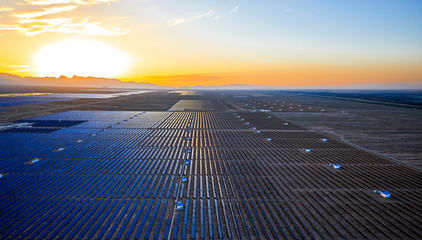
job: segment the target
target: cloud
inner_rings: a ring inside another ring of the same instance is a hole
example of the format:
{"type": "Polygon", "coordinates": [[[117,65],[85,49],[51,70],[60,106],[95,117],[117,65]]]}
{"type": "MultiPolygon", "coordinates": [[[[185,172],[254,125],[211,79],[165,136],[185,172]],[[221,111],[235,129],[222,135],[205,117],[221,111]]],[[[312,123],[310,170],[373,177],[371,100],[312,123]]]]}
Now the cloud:
{"type": "Polygon", "coordinates": [[[98,18],[94,20],[88,16],[77,16],[74,12],[74,10],[82,6],[88,6],[101,3],[108,4],[116,0],[24,0],[26,1],[20,5],[27,5],[36,6],[36,10],[22,11],[14,11],[10,13],[11,20],[7,23],[0,23],[0,31],[14,31],[29,36],[33,36],[44,33],[54,33],[73,34],[93,36],[96,35],[103,35],[107,36],[129,34],[130,30],[120,27],[114,23],[110,25],[100,21],[111,17],[103,18],[98,18]]]}
{"type": "Polygon", "coordinates": [[[234,8],[224,14],[220,15],[218,14],[213,10],[212,9],[205,12],[201,14],[193,16],[189,18],[176,18],[169,21],[168,24],[170,26],[174,26],[176,25],[185,23],[203,18],[209,16],[213,16],[215,20],[221,19],[222,18],[228,15],[236,13],[239,10],[240,6],[235,6],[234,8]]]}
{"type": "Polygon", "coordinates": [[[130,33],[130,31],[119,27],[105,25],[98,21],[94,21],[89,18],[84,18],[80,19],[74,18],[55,18],[51,19],[24,19],[20,21],[21,24],[4,25],[0,24],[0,30],[15,30],[25,35],[30,36],[34,36],[40,34],[49,32],[52,33],[74,34],[92,36],[98,35],[109,36],[123,35],[130,33]]]}
{"type": "Polygon", "coordinates": [[[19,25],[15,24],[0,24],[0,30],[16,30],[20,31],[24,29],[24,28],[19,25]]]}
{"type": "Polygon", "coordinates": [[[14,10],[14,8],[10,7],[0,7],[0,12],[9,12],[14,10]]]}
{"type": "Polygon", "coordinates": [[[45,8],[41,10],[23,11],[21,11],[11,14],[12,17],[19,18],[23,18],[27,19],[30,18],[34,18],[47,15],[52,14],[58,13],[71,11],[76,9],[78,7],[74,5],[71,5],[67,6],[55,7],[45,8]]]}
{"type": "Polygon", "coordinates": [[[108,4],[118,0],[25,0],[25,3],[29,5],[45,5],[64,4],[68,4],[85,5],[91,5],[103,3],[107,3],[108,4]]]}
{"type": "Polygon", "coordinates": [[[196,20],[200,19],[204,17],[213,15],[213,10],[208,10],[208,11],[199,15],[196,15],[189,18],[178,18],[170,20],[168,23],[169,26],[174,26],[180,24],[185,23],[196,20]]]}
{"type": "Polygon", "coordinates": [[[214,16],[215,17],[213,18],[217,20],[227,16],[231,14],[233,14],[237,12],[239,10],[240,6],[236,6],[228,12],[222,15],[218,15],[214,16]]]}
{"type": "Polygon", "coordinates": [[[229,13],[230,14],[237,12],[240,7],[238,6],[234,7],[229,13]]]}
{"type": "Polygon", "coordinates": [[[16,73],[21,72],[25,72],[30,71],[30,66],[28,65],[12,65],[4,63],[1,63],[0,66],[0,68],[4,69],[8,69],[8,72],[12,72],[16,73]]]}

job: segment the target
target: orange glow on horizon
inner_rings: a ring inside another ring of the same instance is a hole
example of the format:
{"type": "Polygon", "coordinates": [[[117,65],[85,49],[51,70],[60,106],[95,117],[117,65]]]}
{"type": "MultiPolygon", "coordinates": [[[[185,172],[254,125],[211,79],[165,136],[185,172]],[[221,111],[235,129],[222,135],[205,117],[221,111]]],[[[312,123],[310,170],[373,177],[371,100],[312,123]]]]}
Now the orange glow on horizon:
{"type": "Polygon", "coordinates": [[[253,70],[233,72],[213,73],[204,74],[168,75],[144,76],[132,78],[120,78],[124,81],[130,81],[145,82],[172,87],[177,87],[186,86],[188,87],[200,85],[209,86],[217,85],[238,84],[291,87],[328,86],[326,87],[345,86],[359,84],[390,84],[406,82],[407,83],[421,83],[422,75],[422,67],[418,66],[348,66],[323,65],[307,65],[303,66],[280,66],[280,70],[266,70],[268,71],[253,70]]]}
{"type": "MultiPolygon", "coordinates": [[[[125,72],[115,78],[123,81],[146,82],[162,86],[175,87],[181,87],[185,86],[190,87],[199,85],[208,86],[235,84],[290,87],[307,87],[314,86],[339,87],[358,84],[390,84],[406,82],[412,84],[422,83],[422,66],[414,65],[386,65],[370,66],[367,65],[359,66],[317,65],[282,65],[277,68],[273,68],[266,70],[248,68],[248,72],[239,70],[235,71],[227,72],[220,71],[207,73],[181,74],[177,73],[173,74],[164,74],[144,75],[140,73],[125,72]]],[[[0,68],[0,72],[5,72],[23,77],[28,76],[35,76],[30,73],[17,73],[12,71],[8,72],[0,68]]],[[[186,72],[190,72],[187,68],[186,72]]],[[[73,75],[67,77],[72,77],[73,75]]],[[[58,75],[53,76],[58,77],[58,75]]]]}

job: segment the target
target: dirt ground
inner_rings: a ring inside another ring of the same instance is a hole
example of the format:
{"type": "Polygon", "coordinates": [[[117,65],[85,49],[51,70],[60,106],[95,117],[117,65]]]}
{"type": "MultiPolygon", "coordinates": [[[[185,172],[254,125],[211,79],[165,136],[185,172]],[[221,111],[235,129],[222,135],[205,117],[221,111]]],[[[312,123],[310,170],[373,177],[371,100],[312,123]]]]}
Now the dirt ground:
{"type": "Polygon", "coordinates": [[[287,120],[292,121],[302,126],[318,131],[331,134],[360,146],[413,165],[422,168],[422,125],[422,110],[418,109],[390,106],[360,102],[352,102],[348,101],[298,95],[296,96],[291,95],[287,97],[290,101],[329,108],[330,112],[318,113],[294,112],[285,112],[273,113],[287,120]]]}

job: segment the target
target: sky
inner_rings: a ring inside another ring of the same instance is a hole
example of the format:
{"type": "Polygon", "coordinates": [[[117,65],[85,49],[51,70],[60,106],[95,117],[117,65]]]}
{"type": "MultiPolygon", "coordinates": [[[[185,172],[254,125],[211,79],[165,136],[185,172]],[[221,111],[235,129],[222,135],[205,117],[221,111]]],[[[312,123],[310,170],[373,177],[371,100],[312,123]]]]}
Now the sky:
{"type": "Polygon", "coordinates": [[[0,5],[0,71],[21,76],[83,76],[112,77],[127,81],[138,81],[176,87],[181,86],[236,84],[251,84],[293,87],[324,86],[344,86],[358,84],[422,84],[422,0],[359,0],[347,1],[329,0],[120,0],[1,0],[0,5]]]}

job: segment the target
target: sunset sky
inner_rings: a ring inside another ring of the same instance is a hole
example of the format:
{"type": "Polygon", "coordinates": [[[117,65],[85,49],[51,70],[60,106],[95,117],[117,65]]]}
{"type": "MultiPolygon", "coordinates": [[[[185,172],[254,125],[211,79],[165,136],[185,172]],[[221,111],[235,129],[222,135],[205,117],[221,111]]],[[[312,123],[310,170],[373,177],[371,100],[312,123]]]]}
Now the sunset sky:
{"type": "Polygon", "coordinates": [[[0,71],[21,76],[83,76],[112,77],[124,80],[140,81],[169,86],[215,85],[226,84],[250,84],[303,87],[310,86],[341,86],[357,84],[387,83],[422,83],[422,0],[355,0],[351,1],[303,0],[150,0],[0,0],[0,71]]]}

